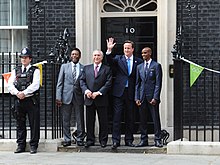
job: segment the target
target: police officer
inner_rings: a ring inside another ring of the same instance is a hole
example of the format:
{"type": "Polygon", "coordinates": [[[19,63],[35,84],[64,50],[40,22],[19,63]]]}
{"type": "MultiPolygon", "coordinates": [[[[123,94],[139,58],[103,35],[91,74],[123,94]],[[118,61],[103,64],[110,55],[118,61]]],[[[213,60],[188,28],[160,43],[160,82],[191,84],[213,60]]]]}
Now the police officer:
{"type": "Polygon", "coordinates": [[[40,72],[38,68],[30,64],[32,60],[32,54],[30,50],[26,47],[21,50],[20,58],[22,65],[15,68],[12,72],[8,82],[8,89],[11,94],[16,96],[15,103],[15,110],[17,113],[16,117],[17,133],[17,141],[18,147],[14,153],[18,153],[25,152],[27,131],[26,128],[26,114],[27,114],[30,126],[30,153],[33,154],[37,153],[37,151],[40,135],[40,124],[39,117],[40,119],[39,106],[39,102],[38,95],[40,84],[40,72]]]}

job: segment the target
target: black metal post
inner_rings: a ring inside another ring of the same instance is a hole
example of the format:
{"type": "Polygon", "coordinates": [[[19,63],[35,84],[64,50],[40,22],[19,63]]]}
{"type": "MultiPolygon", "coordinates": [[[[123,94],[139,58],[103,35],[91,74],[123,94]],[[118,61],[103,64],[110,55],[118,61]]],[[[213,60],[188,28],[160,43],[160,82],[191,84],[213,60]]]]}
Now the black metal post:
{"type": "Polygon", "coordinates": [[[183,137],[183,126],[182,122],[183,106],[183,79],[182,75],[183,69],[183,61],[178,59],[174,59],[174,140],[182,139],[183,137]]]}

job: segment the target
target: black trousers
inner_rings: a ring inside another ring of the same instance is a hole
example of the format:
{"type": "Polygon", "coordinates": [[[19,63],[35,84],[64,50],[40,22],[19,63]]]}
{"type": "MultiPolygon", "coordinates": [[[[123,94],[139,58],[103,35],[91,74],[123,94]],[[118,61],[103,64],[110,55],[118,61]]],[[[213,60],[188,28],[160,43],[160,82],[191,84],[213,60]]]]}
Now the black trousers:
{"type": "Polygon", "coordinates": [[[26,116],[28,116],[29,123],[30,127],[30,141],[29,143],[31,147],[36,147],[37,149],[38,145],[40,136],[40,118],[39,105],[39,101],[36,100],[31,97],[29,97],[22,100],[17,99],[15,104],[17,112],[17,123],[16,121],[17,127],[17,141],[18,147],[23,148],[27,147],[26,146],[27,129],[26,126],[26,116]]]}
{"type": "Polygon", "coordinates": [[[112,137],[112,141],[120,144],[121,138],[121,124],[123,115],[123,111],[125,114],[125,143],[129,142],[133,142],[134,138],[133,136],[134,128],[134,112],[135,104],[134,100],[130,100],[128,95],[128,91],[126,88],[122,96],[123,97],[113,97],[113,112],[114,110],[113,119],[113,128],[112,137]]]}
{"type": "Polygon", "coordinates": [[[105,143],[106,145],[108,138],[108,117],[107,110],[108,110],[107,106],[96,106],[94,103],[90,106],[86,106],[86,123],[87,133],[87,137],[86,141],[89,142],[94,143],[95,141],[95,136],[94,132],[95,126],[96,110],[97,111],[99,123],[99,142],[101,143],[105,143]]]}
{"type": "Polygon", "coordinates": [[[148,133],[147,129],[148,119],[147,120],[148,116],[146,115],[151,114],[153,120],[154,126],[154,130],[155,138],[154,136],[155,141],[157,140],[161,140],[161,127],[159,111],[159,104],[153,105],[151,105],[146,99],[142,104],[140,108],[139,109],[140,122],[141,140],[143,141],[147,141],[148,139],[148,133]],[[151,113],[148,113],[149,112],[151,113]]]}

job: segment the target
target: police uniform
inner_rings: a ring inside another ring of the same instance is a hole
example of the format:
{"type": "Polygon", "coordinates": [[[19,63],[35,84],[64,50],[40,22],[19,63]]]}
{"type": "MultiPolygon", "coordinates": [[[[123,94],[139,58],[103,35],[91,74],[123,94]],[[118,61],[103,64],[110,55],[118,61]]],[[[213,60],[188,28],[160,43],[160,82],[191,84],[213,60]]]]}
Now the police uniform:
{"type": "MultiPolygon", "coordinates": [[[[15,109],[17,113],[16,121],[17,127],[17,141],[18,147],[15,153],[25,152],[26,142],[27,131],[26,128],[26,116],[27,114],[30,126],[30,152],[32,153],[36,153],[37,151],[40,135],[40,122],[39,101],[38,96],[39,92],[40,82],[40,72],[38,68],[29,64],[25,67],[22,63],[22,65],[17,67],[12,71],[11,76],[9,79],[8,85],[8,89],[11,94],[17,96],[16,98],[15,96],[15,109]],[[25,96],[24,99],[19,99],[17,95],[18,95],[19,92],[23,92],[24,96],[25,96]]],[[[20,57],[28,57],[32,58],[31,51],[27,48],[23,48],[25,49],[22,49],[20,57]]]]}

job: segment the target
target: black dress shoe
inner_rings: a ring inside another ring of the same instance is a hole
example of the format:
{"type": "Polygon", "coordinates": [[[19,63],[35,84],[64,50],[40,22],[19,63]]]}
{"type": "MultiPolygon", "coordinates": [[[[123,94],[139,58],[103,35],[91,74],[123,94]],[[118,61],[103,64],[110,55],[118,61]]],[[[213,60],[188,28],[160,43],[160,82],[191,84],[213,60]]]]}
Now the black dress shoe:
{"type": "Polygon", "coordinates": [[[104,148],[106,147],[106,143],[102,142],[104,143],[101,143],[101,147],[104,148]]]}
{"type": "Polygon", "coordinates": [[[21,148],[18,147],[14,152],[15,153],[20,153],[25,152],[25,149],[21,148]]]}
{"type": "Polygon", "coordinates": [[[36,154],[37,152],[37,148],[35,147],[31,147],[30,150],[30,154],[36,154]]]}
{"type": "Polygon", "coordinates": [[[134,147],[141,147],[148,146],[148,142],[146,141],[139,141],[141,142],[134,147]]]}
{"type": "Polygon", "coordinates": [[[163,145],[161,141],[162,140],[156,140],[155,143],[155,147],[161,147],[159,148],[163,147],[163,145]]]}
{"type": "Polygon", "coordinates": [[[67,142],[65,140],[62,144],[64,147],[71,146],[71,141],[67,142]]]}
{"type": "Polygon", "coordinates": [[[89,148],[90,146],[94,146],[94,142],[86,142],[84,146],[86,147],[84,148],[89,148]]]}
{"type": "Polygon", "coordinates": [[[136,146],[131,142],[125,142],[125,146],[134,147],[136,146]]]}
{"type": "Polygon", "coordinates": [[[111,148],[113,149],[117,149],[118,146],[119,148],[120,144],[119,143],[113,142],[113,144],[111,148]]]}
{"type": "Polygon", "coordinates": [[[77,141],[77,146],[84,146],[84,142],[82,141],[77,141]]]}

